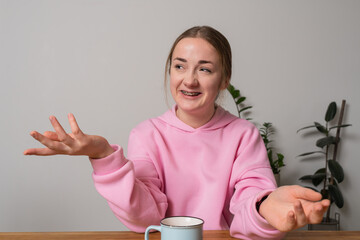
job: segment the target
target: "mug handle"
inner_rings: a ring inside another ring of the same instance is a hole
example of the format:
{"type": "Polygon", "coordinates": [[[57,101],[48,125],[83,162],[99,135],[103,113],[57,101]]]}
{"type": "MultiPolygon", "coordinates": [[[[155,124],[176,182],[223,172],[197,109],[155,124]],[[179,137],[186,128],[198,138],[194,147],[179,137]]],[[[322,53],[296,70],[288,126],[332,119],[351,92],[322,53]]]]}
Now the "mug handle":
{"type": "Polygon", "coordinates": [[[148,227],[147,228],[145,232],[145,240],[149,240],[149,234],[150,230],[156,230],[160,232],[161,232],[161,226],[158,226],[152,225],[148,227]]]}

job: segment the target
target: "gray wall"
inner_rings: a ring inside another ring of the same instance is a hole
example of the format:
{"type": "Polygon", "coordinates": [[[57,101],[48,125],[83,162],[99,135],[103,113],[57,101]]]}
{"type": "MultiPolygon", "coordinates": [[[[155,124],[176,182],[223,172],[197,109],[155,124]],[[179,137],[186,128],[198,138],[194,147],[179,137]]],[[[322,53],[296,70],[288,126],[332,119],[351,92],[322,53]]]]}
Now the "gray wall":
{"type": "MultiPolygon", "coordinates": [[[[66,0],[43,1],[37,0],[0,0],[0,131],[1,162],[0,175],[0,231],[71,231],[94,230],[123,230],[127,229],[111,213],[106,203],[95,191],[91,177],[92,169],[86,157],[55,156],[47,158],[22,155],[23,149],[40,146],[28,135],[31,130],[45,131],[52,128],[47,118],[54,113],[68,130],[66,115],[70,112],[74,113],[85,133],[103,135],[111,142],[127,147],[128,134],[136,124],[148,118],[157,116],[167,110],[163,87],[163,68],[171,43],[182,31],[194,25],[210,25],[218,29],[228,37],[233,49],[234,70],[232,81],[248,98],[247,103],[254,106],[251,115],[256,122],[271,121],[277,129],[276,144],[281,152],[285,154],[287,166],[281,171],[283,184],[300,184],[298,177],[313,172],[322,165],[321,161],[301,161],[295,157],[301,153],[313,149],[313,141],[302,134],[297,134],[296,130],[315,121],[322,121],[327,104],[334,99],[339,103],[344,97],[348,102],[345,121],[354,125],[341,133],[343,138],[339,159],[345,170],[346,178],[341,186],[345,199],[345,207],[339,211],[342,217],[341,224],[343,230],[359,230],[360,207],[358,208],[360,173],[359,149],[360,137],[359,85],[360,67],[360,1],[341,0],[269,1],[192,1],[126,0],[122,1],[66,0]]],[[[224,107],[235,114],[235,107],[227,94],[223,101],[224,107]]]]}

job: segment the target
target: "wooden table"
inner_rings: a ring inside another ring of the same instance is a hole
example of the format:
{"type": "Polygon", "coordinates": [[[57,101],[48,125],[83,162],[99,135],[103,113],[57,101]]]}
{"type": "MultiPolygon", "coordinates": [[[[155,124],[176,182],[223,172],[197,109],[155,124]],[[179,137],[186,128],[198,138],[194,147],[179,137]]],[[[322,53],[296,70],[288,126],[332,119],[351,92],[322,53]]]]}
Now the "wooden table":
{"type": "MultiPolygon", "coordinates": [[[[127,232],[123,231],[124,232],[49,232],[35,233],[31,232],[27,233],[0,233],[0,239],[3,240],[125,240],[123,239],[132,240],[144,240],[144,234],[139,234],[131,232],[127,232]]],[[[360,240],[360,231],[294,231],[287,234],[287,236],[283,239],[290,240],[340,240],[338,239],[345,240],[360,240]]],[[[230,237],[229,232],[227,231],[204,231],[204,240],[234,240],[234,238],[230,237]]],[[[150,240],[160,240],[160,235],[158,232],[150,234],[150,240]]]]}

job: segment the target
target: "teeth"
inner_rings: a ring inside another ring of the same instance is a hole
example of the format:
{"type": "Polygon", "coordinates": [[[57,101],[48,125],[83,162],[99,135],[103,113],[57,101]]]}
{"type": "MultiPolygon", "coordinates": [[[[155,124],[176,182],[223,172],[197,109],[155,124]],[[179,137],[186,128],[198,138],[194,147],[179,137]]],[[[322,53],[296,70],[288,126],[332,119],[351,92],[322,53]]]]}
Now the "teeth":
{"type": "Polygon", "coordinates": [[[188,92],[183,90],[181,91],[184,95],[191,96],[196,96],[200,94],[199,92],[188,92]]]}

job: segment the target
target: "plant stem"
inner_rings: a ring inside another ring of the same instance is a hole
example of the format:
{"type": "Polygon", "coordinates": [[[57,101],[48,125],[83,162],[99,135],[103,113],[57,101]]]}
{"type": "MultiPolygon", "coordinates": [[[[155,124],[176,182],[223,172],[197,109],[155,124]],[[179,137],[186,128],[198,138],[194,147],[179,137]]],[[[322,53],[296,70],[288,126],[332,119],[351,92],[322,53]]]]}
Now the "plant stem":
{"type": "MultiPolygon", "coordinates": [[[[338,121],[338,126],[340,126],[342,125],[343,116],[344,114],[346,101],[344,100],[342,100],[341,110],[340,111],[340,115],[338,121]]],[[[333,160],[336,161],[337,152],[338,146],[338,140],[334,147],[333,156],[333,160]]],[[[340,131],[342,129],[339,127],[337,129],[336,135],[336,139],[339,140],[340,135],[340,131]]]]}
{"type": "MultiPolygon", "coordinates": [[[[326,190],[328,178],[327,177],[328,165],[328,161],[329,147],[327,144],[326,148],[325,161],[325,174],[324,185],[323,189],[325,193],[326,190]]],[[[328,222],[330,221],[330,205],[329,208],[328,208],[325,221],[328,222]]],[[[328,126],[328,122],[326,122],[326,137],[330,136],[329,135],[328,126]]],[[[331,202],[331,196],[329,190],[327,190],[328,194],[328,198],[331,202]]]]}
{"type": "MultiPolygon", "coordinates": [[[[326,184],[328,180],[327,177],[328,161],[328,156],[329,146],[326,146],[326,154],[325,159],[326,157],[325,166],[325,174],[324,185],[323,190],[326,191],[326,188],[327,184],[326,184]]],[[[330,211],[331,205],[330,205],[327,211],[326,218],[326,220],[324,221],[329,222],[330,220],[330,211]]],[[[329,190],[327,190],[328,194],[328,198],[331,202],[331,196],[329,190]]]]}
{"type": "MultiPolygon", "coordinates": [[[[337,151],[339,142],[340,134],[340,127],[337,128],[336,137],[337,141],[336,142],[334,145],[333,156],[333,160],[336,161],[337,151]]],[[[341,126],[342,124],[343,117],[345,108],[346,101],[344,100],[342,100],[342,102],[339,119],[338,120],[338,126],[341,126]]],[[[330,221],[330,205],[327,211],[326,217],[326,221],[330,221]]],[[[331,174],[330,183],[332,186],[334,183],[334,179],[332,175],[331,174]]],[[[331,200],[331,197],[329,193],[329,200],[331,200]]]]}

